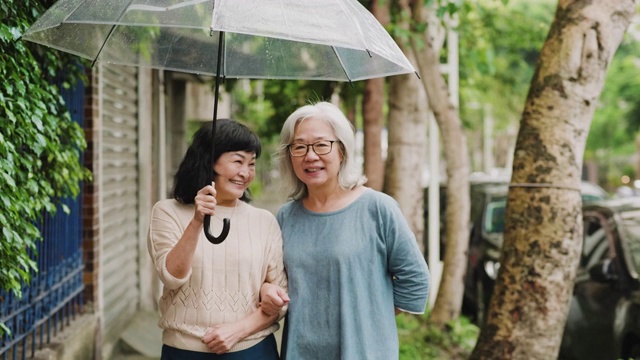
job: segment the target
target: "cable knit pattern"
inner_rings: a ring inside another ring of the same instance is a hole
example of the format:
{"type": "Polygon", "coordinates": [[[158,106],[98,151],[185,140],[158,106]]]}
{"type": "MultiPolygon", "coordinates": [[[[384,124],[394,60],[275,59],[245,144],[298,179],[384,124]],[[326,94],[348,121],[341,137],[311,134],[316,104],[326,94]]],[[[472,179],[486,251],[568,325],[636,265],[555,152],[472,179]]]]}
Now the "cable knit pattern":
{"type": "MultiPolygon", "coordinates": [[[[281,232],[275,217],[267,210],[257,208],[240,201],[236,209],[218,206],[216,210],[216,216],[211,218],[211,234],[220,234],[222,225],[220,218],[231,218],[231,227],[227,239],[221,244],[213,245],[201,234],[189,274],[183,279],[174,278],[167,270],[166,259],[168,253],[178,241],[194,215],[194,206],[181,204],[174,200],[164,200],[157,203],[153,208],[148,241],[148,249],[160,279],[164,285],[163,294],[159,302],[161,317],[158,324],[163,330],[163,342],[168,345],[187,350],[209,352],[201,340],[207,328],[218,324],[236,322],[258,308],[260,287],[265,282],[276,284],[286,289],[287,283],[283,260],[281,232]]],[[[237,351],[251,347],[279,328],[279,323],[275,324],[240,341],[231,351],[237,351]]]]}

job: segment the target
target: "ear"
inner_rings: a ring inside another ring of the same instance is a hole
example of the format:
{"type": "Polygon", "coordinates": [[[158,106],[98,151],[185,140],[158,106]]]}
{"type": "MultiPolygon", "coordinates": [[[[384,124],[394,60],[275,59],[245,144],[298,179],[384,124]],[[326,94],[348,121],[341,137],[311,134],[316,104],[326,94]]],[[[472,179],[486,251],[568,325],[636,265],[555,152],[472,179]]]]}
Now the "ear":
{"type": "Polygon", "coordinates": [[[340,161],[342,162],[344,160],[345,156],[345,150],[344,146],[341,141],[339,141],[337,142],[340,156],[340,161]]]}

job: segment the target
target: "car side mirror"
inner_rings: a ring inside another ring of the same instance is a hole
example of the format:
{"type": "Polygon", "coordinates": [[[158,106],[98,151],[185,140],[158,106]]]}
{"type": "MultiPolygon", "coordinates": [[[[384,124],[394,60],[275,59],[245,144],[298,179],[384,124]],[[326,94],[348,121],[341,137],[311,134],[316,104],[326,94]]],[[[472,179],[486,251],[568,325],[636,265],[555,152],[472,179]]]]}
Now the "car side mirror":
{"type": "Polygon", "coordinates": [[[607,283],[612,282],[618,279],[618,272],[615,263],[614,259],[606,259],[598,262],[589,268],[589,274],[591,279],[598,282],[607,283]]]}

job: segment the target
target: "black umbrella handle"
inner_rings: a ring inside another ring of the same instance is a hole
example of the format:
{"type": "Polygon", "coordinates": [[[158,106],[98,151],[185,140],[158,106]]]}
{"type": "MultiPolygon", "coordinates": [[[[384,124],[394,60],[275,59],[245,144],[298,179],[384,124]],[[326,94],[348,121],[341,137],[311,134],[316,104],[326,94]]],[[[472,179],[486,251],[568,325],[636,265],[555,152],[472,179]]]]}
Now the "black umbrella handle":
{"type": "Polygon", "coordinates": [[[204,233],[209,242],[213,244],[219,244],[223,242],[227,238],[230,228],[230,219],[226,218],[223,219],[223,228],[219,236],[217,237],[213,235],[209,232],[211,215],[205,215],[204,220],[204,233]]]}
{"type": "MultiPolygon", "coordinates": [[[[224,31],[219,31],[218,49],[216,71],[215,83],[213,116],[212,139],[212,159],[215,155],[215,137],[217,114],[219,91],[220,76],[222,57],[224,38],[224,31]]],[[[220,244],[227,238],[230,228],[230,219],[226,218],[223,219],[223,228],[219,236],[217,237],[213,235],[209,232],[210,224],[210,215],[205,215],[204,220],[204,233],[209,242],[213,244],[220,244]]],[[[213,29],[210,34],[213,35],[213,29]]]]}

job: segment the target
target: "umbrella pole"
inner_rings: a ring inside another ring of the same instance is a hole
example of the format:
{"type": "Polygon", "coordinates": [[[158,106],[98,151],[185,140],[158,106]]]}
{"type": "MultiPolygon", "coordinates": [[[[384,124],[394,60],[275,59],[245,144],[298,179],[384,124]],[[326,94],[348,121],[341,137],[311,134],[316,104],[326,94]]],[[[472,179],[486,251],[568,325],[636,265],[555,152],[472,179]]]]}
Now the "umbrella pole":
{"type": "MultiPolygon", "coordinates": [[[[219,89],[220,76],[224,37],[224,32],[220,30],[219,34],[217,62],[215,79],[214,98],[213,122],[212,131],[212,139],[211,154],[213,160],[215,153],[215,138],[217,114],[218,105],[219,89]]],[[[228,235],[230,227],[230,219],[226,218],[223,219],[223,228],[220,235],[217,237],[209,233],[211,216],[207,215],[204,218],[204,232],[207,239],[214,244],[219,244],[223,242],[228,235]]],[[[214,180],[210,179],[209,184],[214,180]]],[[[213,178],[213,171],[212,176],[213,178]]]]}

